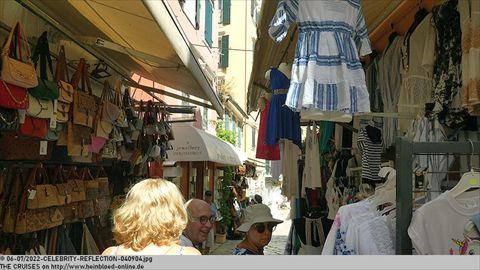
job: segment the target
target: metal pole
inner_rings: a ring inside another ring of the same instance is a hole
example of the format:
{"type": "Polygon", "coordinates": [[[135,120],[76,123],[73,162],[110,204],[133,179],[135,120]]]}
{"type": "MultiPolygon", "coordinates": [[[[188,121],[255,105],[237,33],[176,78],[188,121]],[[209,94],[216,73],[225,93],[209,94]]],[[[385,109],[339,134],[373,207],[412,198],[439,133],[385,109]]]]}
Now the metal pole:
{"type": "Polygon", "coordinates": [[[397,213],[396,226],[396,254],[400,254],[405,255],[412,254],[412,245],[411,240],[408,235],[408,229],[412,216],[412,201],[413,197],[412,192],[412,173],[413,151],[412,143],[405,138],[397,137],[396,142],[396,165],[397,169],[396,192],[396,209],[397,213]]]}

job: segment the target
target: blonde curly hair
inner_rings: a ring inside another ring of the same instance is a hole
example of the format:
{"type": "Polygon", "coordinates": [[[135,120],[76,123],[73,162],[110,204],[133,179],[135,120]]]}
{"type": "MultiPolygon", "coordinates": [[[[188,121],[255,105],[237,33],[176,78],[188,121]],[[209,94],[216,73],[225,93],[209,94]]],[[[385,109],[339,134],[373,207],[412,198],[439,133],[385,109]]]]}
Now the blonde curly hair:
{"type": "Polygon", "coordinates": [[[142,250],[148,245],[152,243],[158,246],[170,245],[179,243],[179,238],[187,223],[188,219],[184,204],[184,199],[178,188],[172,183],[166,180],[160,179],[145,179],[134,185],[128,193],[122,206],[114,212],[113,219],[114,224],[113,233],[116,241],[121,244],[126,248],[130,248],[136,251],[142,250]]]}

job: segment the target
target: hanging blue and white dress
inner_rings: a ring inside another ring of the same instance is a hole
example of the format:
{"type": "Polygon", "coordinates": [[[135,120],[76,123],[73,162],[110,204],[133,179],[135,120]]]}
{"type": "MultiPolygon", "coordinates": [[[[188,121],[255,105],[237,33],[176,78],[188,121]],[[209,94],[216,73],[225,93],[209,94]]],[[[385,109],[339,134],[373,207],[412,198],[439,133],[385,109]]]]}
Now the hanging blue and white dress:
{"type": "Polygon", "coordinates": [[[296,21],[298,25],[298,40],[292,69],[291,82],[286,101],[286,105],[296,111],[308,110],[310,109],[322,111],[338,111],[347,113],[366,112],[370,111],[369,95],[367,90],[364,72],[358,56],[363,56],[371,53],[371,48],[361,6],[359,0],[317,0],[313,1],[283,0],[278,5],[277,10],[270,24],[269,34],[276,42],[280,42],[287,34],[290,25],[296,21]]]}

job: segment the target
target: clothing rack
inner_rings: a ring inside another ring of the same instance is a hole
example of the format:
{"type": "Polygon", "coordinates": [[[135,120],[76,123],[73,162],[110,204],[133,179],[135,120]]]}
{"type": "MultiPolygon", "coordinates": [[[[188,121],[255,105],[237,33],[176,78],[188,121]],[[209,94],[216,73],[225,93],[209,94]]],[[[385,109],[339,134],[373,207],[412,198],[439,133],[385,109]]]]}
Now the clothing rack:
{"type": "Polygon", "coordinates": [[[407,138],[397,137],[396,142],[397,155],[396,156],[397,179],[396,184],[396,254],[408,255],[412,253],[412,243],[407,231],[412,218],[413,202],[413,193],[412,178],[414,174],[412,170],[412,163],[415,155],[436,154],[446,153],[451,154],[463,154],[480,155],[480,142],[413,142],[407,138]]]}

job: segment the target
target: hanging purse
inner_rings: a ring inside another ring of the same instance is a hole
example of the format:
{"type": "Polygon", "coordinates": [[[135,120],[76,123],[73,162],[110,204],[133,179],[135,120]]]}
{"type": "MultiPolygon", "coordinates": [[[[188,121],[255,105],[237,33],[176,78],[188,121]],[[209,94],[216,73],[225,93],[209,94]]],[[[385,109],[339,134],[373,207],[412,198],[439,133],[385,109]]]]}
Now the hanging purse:
{"type": "Polygon", "coordinates": [[[53,184],[49,183],[48,175],[46,170],[40,162],[31,171],[27,182],[30,185],[26,187],[28,191],[28,195],[27,206],[28,209],[37,209],[63,205],[65,204],[65,198],[59,197],[58,191],[57,187],[53,184]]]}
{"type": "MultiPolygon", "coordinates": [[[[29,63],[25,63],[24,63],[15,59],[22,59],[21,37],[20,32],[20,26],[18,22],[11,31],[2,51],[2,62],[0,80],[0,107],[15,109],[24,109],[28,108],[28,98],[25,86],[15,84],[16,79],[14,78],[23,76],[29,77],[28,75],[22,73],[29,73],[23,68],[29,69],[29,63]],[[9,73],[12,72],[12,68],[16,71],[13,78],[9,73]],[[18,64],[19,70],[15,70],[15,64],[18,64]],[[18,52],[19,57],[17,57],[17,48],[18,52]],[[12,63],[12,67],[9,67],[12,63]]],[[[28,62],[30,61],[29,51],[26,56],[28,62]]],[[[35,73],[32,63],[31,67],[33,72],[35,73]]],[[[34,77],[36,81],[36,73],[34,77]]],[[[28,42],[24,42],[28,45],[28,42]]]]}
{"type": "Polygon", "coordinates": [[[97,172],[94,180],[98,182],[99,196],[100,197],[106,196],[110,196],[110,189],[109,184],[108,177],[103,167],[100,167],[100,168],[97,172]]]}
{"type": "Polygon", "coordinates": [[[10,109],[0,108],[0,132],[10,132],[15,131],[18,129],[19,125],[19,120],[18,111],[13,109],[10,109]]]}
{"type": "Polygon", "coordinates": [[[86,200],[85,186],[83,181],[81,180],[76,171],[75,167],[71,167],[67,174],[67,181],[69,192],[71,195],[71,202],[77,202],[86,200]]]}
{"type": "Polygon", "coordinates": [[[107,80],[104,83],[104,87],[102,95],[101,112],[101,120],[107,122],[111,124],[115,124],[120,114],[120,108],[117,103],[116,91],[115,89],[114,95],[111,94],[112,90],[107,80]]]}
{"type": "Polygon", "coordinates": [[[109,113],[105,111],[113,110],[110,105],[115,106],[109,100],[109,95],[110,89],[108,81],[104,81],[104,87],[102,92],[101,99],[100,115],[97,115],[96,119],[95,132],[95,136],[103,138],[108,139],[113,127],[113,123],[116,118],[109,118],[109,115],[115,114],[117,112],[113,112],[109,113]]]}
{"type": "Polygon", "coordinates": [[[56,116],[56,111],[54,111],[54,101],[50,100],[45,100],[34,97],[29,93],[29,106],[27,109],[27,115],[37,118],[48,119],[52,119],[56,116]]]}
{"type": "Polygon", "coordinates": [[[53,79],[54,75],[53,72],[52,61],[49,48],[48,37],[47,31],[44,31],[38,40],[32,57],[36,70],[37,68],[38,60],[40,60],[40,76],[38,79],[38,84],[36,87],[28,89],[29,94],[34,97],[43,100],[55,100],[59,98],[59,91],[57,83],[53,79]],[[52,81],[48,80],[47,69],[47,65],[49,70],[52,77],[52,81]]]}
{"type": "Polygon", "coordinates": [[[25,118],[25,122],[21,125],[20,123],[19,134],[28,137],[33,137],[42,139],[46,136],[48,131],[47,124],[47,120],[45,119],[35,118],[30,116],[26,116],[25,118]]]}
{"type": "Polygon", "coordinates": [[[99,184],[92,175],[89,169],[85,168],[80,171],[81,180],[84,181],[86,195],[86,199],[89,200],[93,200],[98,198],[99,196],[99,184]]]}
{"type": "Polygon", "coordinates": [[[89,76],[84,58],[81,58],[76,71],[72,79],[71,83],[75,90],[74,92],[73,115],[73,120],[74,124],[80,125],[92,128],[97,108],[92,92],[89,76]],[[82,86],[80,89],[79,86],[80,81],[82,86]]]}
{"type": "Polygon", "coordinates": [[[117,80],[115,87],[115,100],[117,105],[119,109],[119,113],[114,123],[115,126],[124,128],[129,126],[128,125],[127,119],[124,108],[122,106],[121,86],[122,85],[121,80],[117,80]]]}
{"type": "Polygon", "coordinates": [[[58,55],[56,69],[56,73],[55,77],[58,83],[59,93],[58,103],[57,110],[57,122],[64,123],[68,121],[69,117],[70,104],[73,102],[74,96],[74,89],[72,85],[68,81],[68,68],[66,63],[65,50],[62,44],[60,48],[58,55]]]}
{"type": "Polygon", "coordinates": [[[104,145],[104,146],[101,151],[101,157],[105,159],[117,159],[119,158],[117,150],[117,143],[111,140],[104,145]]]}
{"type": "Polygon", "coordinates": [[[2,52],[2,66],[0,79],[6,83],[25,88],[32,88],[37,86],[38,82],[34,66],[30,59],[31,53],[27,39],[19,22],[15,26],[11,31],[6,42],[2,52]],[[15,32],[16,40],[14,42],[18,46],[19,54],[19,59],[22,59],[22,51],[21,47],[23,39],[26,48],[25,53],[27,59],[25,63],[12,57],[11,56],[11,44],[15,32]]]}
{"type": "Polygon", "coordinates": [[[65,127],[65,124],[59,123],[57,123],[57,125],[55,129],[53,129],[49,128],[46,137],[45,135],[45,140],[50,141],[56,141],[59,139],[60,135],[63,131],[65,127]]]}
{"type": "Polygon", "coordinates": [[[91,143],[91,129],[87,127],[79,125],[75,125],[70,120],[67,124],[68,131],[67,132],[67,143],[68,155],[73,157],[74,156],[88,156],[90,152],[89,147],[91,143]]]}

